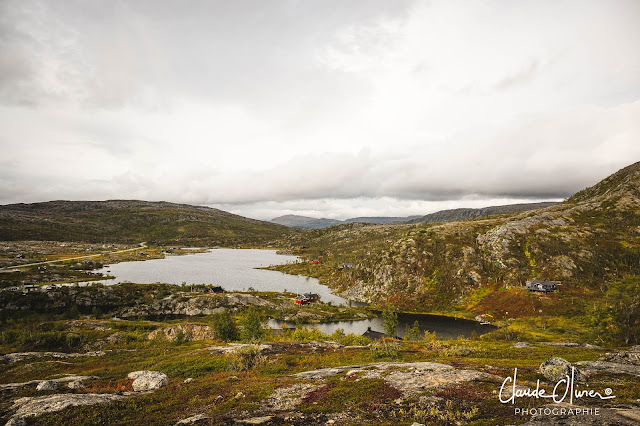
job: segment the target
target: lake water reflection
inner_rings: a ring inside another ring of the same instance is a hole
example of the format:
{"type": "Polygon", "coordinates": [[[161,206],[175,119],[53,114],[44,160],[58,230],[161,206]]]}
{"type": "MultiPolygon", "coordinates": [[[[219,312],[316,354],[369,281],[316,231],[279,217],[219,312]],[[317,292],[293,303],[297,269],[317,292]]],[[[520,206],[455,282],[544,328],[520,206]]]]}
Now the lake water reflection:
{"type": "Polygon", "coordinates": [[[214,249],[208,252],[179,256],[169,256],[163,259],[155,259],[144,261],[116,263],[97,271],[117,277],[113,279],[100,281],[108,285],[127,281],[135,283],[202,284],[221,285],[226,291],[245,291],[251,288],[260,291],[268,291],[281,292],[285,290],[298,293],[312,292],[319,295],[322,301],[337,304],[348,303],[345,299],[333,294],[328,287],[322,285],[314,278],[286,274],[276,271],[264,270],[256,268],[295,262],[299,259],[295,256],[276,254],[276,250],[248,249],[214,249]]]}
{"type": "MultiPolygon", "coordinates": [[[[178,284],[205,284],[218,285],[229,291],[245,291],[251,288],[262,291],[305,293],[309,292],[319,294],[322,301],[337,304],[348,304],[347,300],[332,293],[329,288],[321,284],[314,278],[286,274],[276,271],[265,270],[256,268],[299,261],[297,257],[277,254],[275,250],[244,249],[214,249],[207,252],[142,261],[117,263],[103,268],[97,271],[117,277],[113,279],[100,281],[108,285],[126,282],[145,284],[157,283],[178,284]]],[[[407,326],[411,327],[417,319],[422,333],[426,330],[433,332],[440,338],[455,338],[460,335],[468,337],[475,331],[479,335],[493,330],[494,326],[484,326],[474,321],[434,315],[400,313],[398,317],[399,322],[398,335],[402,337],[407,326]]],[[[309,328],[316,327],[329,335],[339,328],[348,333],[363,334],[369,326],[376,331],[383,331],[382,319],[378,318],[354,321],[331,322],[304,326],[309,328]]],[[[284,323],[270,319],[269,327],[278,328],[284,323]]],[[[288,326],[296,326],[289,322],[288,326]]]]}

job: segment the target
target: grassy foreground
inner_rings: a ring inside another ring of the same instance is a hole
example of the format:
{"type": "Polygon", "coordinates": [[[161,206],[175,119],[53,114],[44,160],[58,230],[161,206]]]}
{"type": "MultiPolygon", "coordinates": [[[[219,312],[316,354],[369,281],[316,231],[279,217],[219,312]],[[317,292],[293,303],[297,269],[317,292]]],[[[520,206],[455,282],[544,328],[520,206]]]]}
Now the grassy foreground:
{"type": "MultiPolygon", "coordinates": [[[[170,341],[158,335],[150,339],[152,331],[194,322],[179,318],[119,320],[102,319],[103,314],[83,315],[77,311],[72,313],[17,315],[3,318],[0,352],[9,353],[37,350],[72,352],[102,351],[102,356],[86,356],[62,359],[52,354],[0,365],[0,382],[11,383],[60,378],[67,375],[96,377],[85,381],[85,388],[74,390],[36,391],[34,385],[0,392],[0,408],[5,420],[9,419],[13,402],[18,398],[64,393],[85,394],[124,394],[127,399],[106,404],[66,408],[60,411],[27,418],[28,424],[47,425],[80,425],[101,424],[126,425],[142,421],[148,424],[165,425],[196,415],[206,417],[201,424],[231,424],[240,420],[267,419],[264,424],[324,424],[331,419],[337,424],[473,424],[482,425],[523,423],[530,417],[514,414],[514,406],[500,403],[498,393],[502,381],[518,368],[518,383],[535,388],[538,378],[546,388],[554,386],[537,372],[540,364],[552,356],[561,357],[572,363],[598,359],[606,350],[581,347],[556,347],[542,344],[521,348],[512,346],[517,337],[507,338],[503,329],[475,339],[437,340],[430,333],[414,341],[390,340],[372,341],[361,336],[347,335],[339,331],[329,336],[314,330],[299,329],[274,335],[259,325],[270,308],[245,307],[197,318],[197,324],[211,326],[216,336],[228,336],[224,340],[217,337],[200,340],[196,336],[177,333],[170,341]],[[487,374],[482,379],[427,388],[408,398],[383,378],[348,375],[346,371],[324,381],[295,378],[296,373],[330,367],[381,362],[433,362],[487,374]],[[133,393],[128,373],[139,370],[161,371],[169,377],[168,385],[150,393],[133,393]],[[279,390],[303,385],[316,387],[286,410],[274,408],[273,395],[279,390]],[[228,315],[237,334],[217,326],[220,316],[228,315]],[[221,348],[228,348],[229,341],[256,343],[225,353],[221,348]],[[252,314],[257,318],[257,326],[249,321],[252,314]],[[252,326],[257,333],[246,333],[252,326]]],[[[627,374],[614,375],[597,374],[588,378],[591,389],[612,388],[615,401],[583,400],[580,404],[599,408],[635,406],[640,395],[640,385],[634,376],[627,374]]],[[[533,320],[516,324],[523,334],[538,341],[560,339],[550,323],[544,330],[533,320]]],[[[517,401],[520,408],[541,406],[539,401],[524,398],[517,401]]],[[[319,304],[312,309],[329,315],[335,307],[319,304]]],[[[275,302],[277,295],[261,295],[275,302]]]]}

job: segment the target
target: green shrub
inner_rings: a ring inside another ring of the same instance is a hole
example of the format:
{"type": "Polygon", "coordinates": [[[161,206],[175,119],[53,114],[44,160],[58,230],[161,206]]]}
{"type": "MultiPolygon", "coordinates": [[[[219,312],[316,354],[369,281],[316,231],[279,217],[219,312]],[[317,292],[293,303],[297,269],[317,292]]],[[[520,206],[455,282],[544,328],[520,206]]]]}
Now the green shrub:
{"type": "Polygon", "coordinates": [[[329,337],[316,328],[311,329],[301,328],[297,328],[291,335],[291,339],[294,341],[304,341],[321,340],[325,340],[329,337]]]}
{"type": "Polygon", "coordinates": [[[409,329],[407,324],[407,329],[405,333],[404,340],[420,340],[421,337],[420,332],[419,324],[417,320],[416,320],[411,328],[410,327],[409,329]]]}
{"type": "Polygon", "coordinates": [[[98,307],[94,307],[92,310],[92,315],[97,319],[101,319],[103,315],[103,314],[100,308],[98,307]]]}
{"type": "Polygon", "coordinates": [[[263,363],[266,358],[261,353],[260,347],[253,345],[239,347],[234,354],[230,356],[228,366],[229,370],[237,372],[248,371],[263,363]]]}
{"type": "Polygon", "coordinates": [[[2,334],[2,343],[6,345],[10,345],[15,343],[19,340],[20,336],[19,332],[15,330],[5,330],[2,334]]]}
{"type": "Polygon", "coordinates": [[[382,315],[383,317],[383,327],[387,336],[392,337],[396,337],[396,329],[398,325],[399,321],[398,320],[397,313],[390,311],[384,311],[382,315]]]}
{"type": "Polygon", "coordinates": [[[68,311],[65,312],[65,317],[68,319],[76,319],[80,318],[80,312],[77,305],[73,304],[71,307],[68,311]]]}
{"type": "Polygon", "coordinates": [[[384,339],[379,342],[372,345],[370,351],[370,353],[373,359],[385,358],[389,358],[396,359],[399,355],[398,344],[394,342],[390,342],[384,339]]]}
{"type": "Polygon", "coordinates": [[[184,333],[179,327],[176,332],[174,341],[172,342],[176,345],[180,345],[185,343],[191,340],[192,338],[191,334],[189,333],[184,333]]]}
{"type": "Polygon", "coordinates": [[[245,342],[260,342],[265,335],[266,330],[264,328],[265,321],[260,311],[256,307],[252,306],[247,309],[247,311],[242,319],[242,324],[243,328],[242,333],[242,337],[245,342]]]}
{"type": "Polygon", "coordinates": [[[67,347],[71,349],[77,349],[83,344],[87,341],[85,337],[75,333],[68,333],[65,338],[66,344],[67,347]]]}
{"type": "Polygon", "coordinates": [[[226,342],[231,341],[235,341],[239,339],[239,332],[234,320],[226,308],[224,311],[218,314],[214,315],[212,327],[216,338],[226,342]]]}
{"type": "Polygon", "coordinates": [[[424,336],[424,340],[426,343],[433,342],[437,340],[437,336],[436,336],[435,332],[430,332],[427,330],[425,330],[424,336]]]}

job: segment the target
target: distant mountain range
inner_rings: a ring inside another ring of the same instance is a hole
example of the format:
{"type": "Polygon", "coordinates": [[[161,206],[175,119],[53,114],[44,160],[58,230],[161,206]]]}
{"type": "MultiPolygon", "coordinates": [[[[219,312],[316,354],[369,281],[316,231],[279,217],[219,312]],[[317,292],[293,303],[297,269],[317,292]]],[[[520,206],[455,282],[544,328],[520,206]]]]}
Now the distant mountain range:
{"type": "Polygon", "coordinates": [[[391,223],[405,223],[406,221],[419,218],[421,216],[399,217],[362,217],[350,218],[343,221],[334,219],[320,218],[315,218],[297,215],[285,215],[270,220],[274,223],[290,227],[309,229],[321,229],[340,224],[357,222],[362,223],[384,224],[391,223]]]}
{"type": "Polygon", "coordinates": [[[540,203],[531,203],[495,206],[473,209],[475,208],[460,208],[440,211],[423,216],[417,215],[405,217],[362,217],[350,218],[343,221],[334,219],[320,218],[315,218],[297,215],[285,215],[272,219],[271,222],[290,227],[309,229],[321,229],[340,224],[357,222],[362,223],[382,224],[397,223],[419,223],[448,222],[464,220],[492,215],[507,214],[549,207],[560,203],[555,202],[544,202],[540,203]]]}

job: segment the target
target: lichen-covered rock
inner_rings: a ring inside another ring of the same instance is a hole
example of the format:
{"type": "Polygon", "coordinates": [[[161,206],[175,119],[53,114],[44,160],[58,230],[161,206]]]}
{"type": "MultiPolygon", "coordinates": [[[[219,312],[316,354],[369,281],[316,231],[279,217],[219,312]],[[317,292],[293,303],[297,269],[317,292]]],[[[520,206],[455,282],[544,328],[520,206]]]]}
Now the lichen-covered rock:
{"type": "Polygon", "coordinates": [[[616,352],[604,354],[599,360],[617,363],[636,365],[640,366],[640,352],[624,351],[616,351],[616,352]]]}
{"type": "MultiPolygon", "coordinates": [[[[32,380],[27,382],[13,383],[4,384],[0,385],[0,390],[15,390],[27,386],[37,386],[44,382],[43,380],[32,380]]],[[[84,381],[98,378],[95,376],[67,376],[63,377],[49,380],[46,382],[53,382],[58,384],[68,382],[80,381],[84,381]]]]}
{"type": "Polygon", "coordinates": [[[321,386],[308,383],[298,383],[291,386],[278,388],[274,390],[274,391],[270,398],[263,403],[263,407],[281,411],[285,411],[294,410],[309,393],[319,388],[321,386]]]}
{"type": "Polygon", "coordinates": [[[210,351],[214,351],[225,354],[231,354],[235,353],[239,350],[246,347],[256,347],[260,351],[271,350],[272,346],[264,344],[256,345],[250,344],[232,343],[225,346],[217,346],[215,345],[205,348],[210,351]]]}
{"type": "Polygon", "coordinates": [[[148,391],[155,390],[168,384],[168,378],[166,374],[156,371],[143,370],[129,373],[128,378],[134,380],[132,384],[134,391],[148,391]]]}
{"type": "Polygon", "coordinates": [[[601,373],[616,374],[626,374],[640,377],[640,366],[631,364],[601,361],[583,361],[576,363],[581,366],[584,371],[589,374],[601,373]]]}
{"type": "Polygon", "coordinates": [[[573,374],[574,380],[577,382],[585,382],[586,378],[583,373],[567,361],[562,358],[556,357],[552,357],[540,364],[540,372],[544,377],[553,382],[557,382],[562,379],[566,379],[567,375],[570,379],[572,376],[572,368],[574,369],[573,374]]]}
{"type": "Polygon", "coordinates": [[[172,341],[176,341],[181,334],[186,340],[211,340],[215,338],[213,330],[210,326],[206,325],[188,323],[186,324],[180,324],[168,327],[168,328],[154,330],[148,335],[148,339],[152,340],[158,338],[160,338],[172,341]]]}
{"type": "Polygon", "coordinates": [[[0,356],[0,363],[5,363],[12,364],[29,359],[36,358],[51,358],[60,359],[82,357],[96,357],[105,355],[105,352],[101,351],[91,351],[93,352],[79,353],[48,352],[34,352],[12,353],[0,356]]]}
{"type": "Polygon", "coordinates": [[[404,396],[414,396],[429,388],[439,387],[464,382],[485,379],[500,379],[499,377],[473,370],[461,370],[445,364],[429,362],[382,362],[369,364],[333,367],[297,373],[292,377],[308,380],[327,379],[344,372],[349,376],[356,374],[358,378],[378,379],[382,378],[395,388],[402,392],[404,396]]]}
{"type": "Polygon", "coordinates": [[[211,418],[203,414],[199,414],[181,420],[179,421],[175,424],[176,426],[181,425],[192,425],[205,424],[209,424],[210,419],[211,418]]]}
{"type": "Polygon", "coordinates": [[[75,380],[68,383],[67,386],[70,389],[75,389],[73,390],[81,389],[85,388],[85,387],[84,383],[80,380],[75,380]]]}
{"type": "Polygon", "coordinates": [[[26,426],[26,420],[22,417],[14,417],[10,419],[9,420],[5,425],[6,426],[26,426]]]}
{"type": "Polygon", "coordinates": [[[46,381],[42,381],[37,385],[36,390],[39,391],[47,391],[56,390],[58,386],[57,382],[48,380],[44,380],[46,381]]]}
{"type": "Polygon", "coordinates": [[[126,399],[126,397],[121,395],[107,394],[55,394],[46,396],[32,397],[25,397],[15,400],[11,409],[14,413],[12,417],[16,421],[21,418],[37,416],[46,413],[59,411],[71,406],[90,405],[126,399]]]}
{"type": "Polygon", "coordinates": [[[275,306],[273,303],[256,296],[244,294],[230,293],[223,296],[219,295],[171,295],[163,299],[147,304],[140,304],[126,308],[119,314],[123,318],[128,318],[140,316],[175,315],[195,316],[206,315],[210,315],[222,312],[227,308],[241,307],[250,305],[265,306],[275,306]]]}

